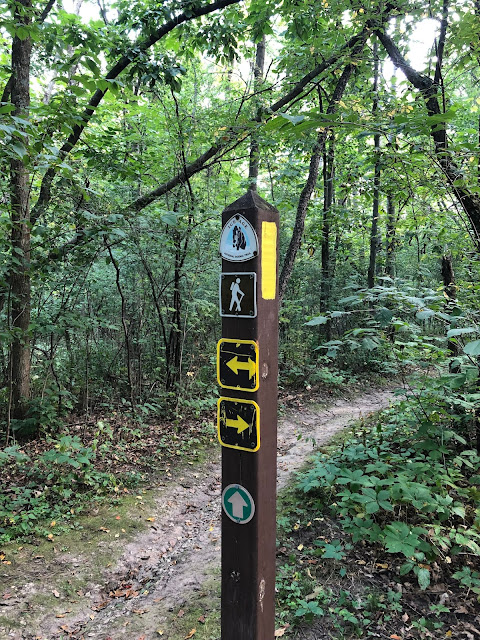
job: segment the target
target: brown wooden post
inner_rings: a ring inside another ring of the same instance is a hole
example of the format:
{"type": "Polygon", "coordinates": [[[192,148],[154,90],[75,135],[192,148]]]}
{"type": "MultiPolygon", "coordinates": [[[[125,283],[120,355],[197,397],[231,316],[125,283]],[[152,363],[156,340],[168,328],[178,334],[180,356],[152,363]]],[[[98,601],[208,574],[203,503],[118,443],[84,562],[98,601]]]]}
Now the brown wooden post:
{"type": "Polygon", "coordinates": [[[222,215],[222,234],[220,248],[223,260],[220,281],[220,312],[222,316],[222,335],[217,352],[217,376],[223,395],[218,402],[218,435],[222,448],[222,587],[221,640],[274,640],[274,630],[276,511],[277,391],[278,357],[278,211],[251,190],[245,195],[225,209],[222,215]]]}

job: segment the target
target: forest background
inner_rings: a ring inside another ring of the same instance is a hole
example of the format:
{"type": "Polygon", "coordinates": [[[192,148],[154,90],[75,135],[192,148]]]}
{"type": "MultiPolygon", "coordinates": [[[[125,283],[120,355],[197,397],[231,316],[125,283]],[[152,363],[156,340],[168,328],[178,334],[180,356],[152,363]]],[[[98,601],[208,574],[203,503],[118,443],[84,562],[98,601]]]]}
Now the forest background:
{"type": "MultiPolygon", "coordinates": [[[[220,335],[218,300],[220,212],[250,188],[280,210],[280,382],[283,387],[348,386],[367,376],[395,377],[408,370],[429,371],[429,407],[419,436],[422,442],[450,442],[473,501],[468,509],[447,515],[468,521],[472,553],[478,553],[478,455],[480,448],[478,401],[480,234],[480,3],[476,1],[310,1],[124,2],[39,2],[3,0],[0,28],[0,190],[2,261],[0,269],[0,431],[5,479],[21,474],[26,487],[60,479],[67,467],[77,485],[101,493],[116,483],[93,464],[113,442],[127,454],[158,420],[170,420],[181,443],[185,419],[207,415],[218,396],[214,372],[215,345],[220,335]],[[420,27],[429,42],[423,58],[411,36],[420,27]],[[31,460],[17,442],[33,438],[34,472],[28,470],[31,460]],[[91,425],[79,430],[65,424],[91,425]]],[[[72,492],[63,480],[54,499],[10,487],[2,501],[1,535],[6,539],[36,531],[57,501],[67,504],[72,492]]],[[[155,454],[172,448],[164,436],[154,444],[155,454]]],[[[422,556],[411,565],[426,585],[422,556]]],[[[195,431],[196,440],[207,437],[204,424],[195,431]]]]}

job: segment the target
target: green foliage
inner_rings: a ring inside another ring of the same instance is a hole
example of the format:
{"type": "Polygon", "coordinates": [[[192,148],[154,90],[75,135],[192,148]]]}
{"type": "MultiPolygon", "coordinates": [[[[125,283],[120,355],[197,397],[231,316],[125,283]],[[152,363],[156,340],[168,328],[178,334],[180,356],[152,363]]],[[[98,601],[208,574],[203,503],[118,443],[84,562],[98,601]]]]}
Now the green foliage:
{"type": "Polygon", "coordinates": [[[134,486],[137,480],[133,475],[122,479],[110,473],[97,470],[93,464],[97,454],[95,445],[85,447],[77,436],[64,435],[57,440],[52,438],[49,442],[51,448],[45,451],[34,460],[22,452],[17,445],[7,448],[0,452],[0,467],[4,481],[10,476],[17,478],[18,484],[3,484],[3,489],[0,495],[0,543],[15,539],[21,539],[33,535],[47,536],[53,533],[57,533],[74,521],[77,511],[108,494],[114,494],[122,484],[134,486]]]}
{"type": "Polygon", "coordinates": [[[478,510],[480,455],[468,446],[476,430],[474,413],[477,403],[471,396],[477,382],[465,382],[459,389],[452,375],[428,382],[428,389],[383,413],[379,423],[370,427],[363,427],[347,440],[340,451],[316,456],[314,465],[301,476],[299,486],[322,510],[327,507],[340,518],[345,531],[350,533],[354,542],[365,541],[383,546],[388,553],[404,555],[405,560],[400,573],[405,574],[413,570],[422,589],[428,588],[431,579],[429,563],[437,559],[472,554],[480,557],[480,523],[478,510]]]}

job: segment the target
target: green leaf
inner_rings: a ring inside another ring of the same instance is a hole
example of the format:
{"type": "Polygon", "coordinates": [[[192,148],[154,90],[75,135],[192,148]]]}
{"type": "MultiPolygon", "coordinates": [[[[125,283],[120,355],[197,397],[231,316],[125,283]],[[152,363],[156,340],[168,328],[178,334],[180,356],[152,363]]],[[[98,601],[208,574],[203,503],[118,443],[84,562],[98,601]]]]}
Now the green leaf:
{"type": "Polygon", "coordinates": [[[279,115],[290,122],[294,125],[295,125],[301,122],[305,119],[305,116],[292,116],[288,114],[282,113],[279,114],[279,115]]]}
{"type": "Polygon", "coordinates": [[[421,589],[421,590],[425,590],[430,584],[430,573],[428,569],[424,568],[420,568],[416,571],[418,583],[421,589]]]}
{"type": "Polygon", "coordinates": [[[305,323],[305,326],[314,326],[326,324],[328,320],[328,318],[324,316],[318,316],[305,323]]]}
{"type": "Polygon", "coordinates": [[[462,328],[452,329],[447,332],[447,336],[448,338],[461,335],[472,333],[476,332],[476,329],[471,327],[467,327],[469,328],[462,328]]]}
{"type": "Polygon", "coordinates": [[[466,344],[463,350],[465,354],[473,356],[479,356],[480,354],[480,340],[476,340],[470,342],[466,344]]]}

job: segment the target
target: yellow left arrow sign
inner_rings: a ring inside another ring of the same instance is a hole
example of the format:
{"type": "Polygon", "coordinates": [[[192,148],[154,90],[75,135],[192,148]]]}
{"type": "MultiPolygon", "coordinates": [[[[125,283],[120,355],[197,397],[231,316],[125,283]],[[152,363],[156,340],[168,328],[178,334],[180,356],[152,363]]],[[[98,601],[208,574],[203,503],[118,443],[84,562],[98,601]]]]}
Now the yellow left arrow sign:
{"type": "Polygon", "coordinates": [[[226,363],[229,368],[237,375],[238,375],[239,370],[244,370],[248,371],[249,375],[249,380],[255,375],[256,369],[256,363],[249,358],[246,362],[239,361],[237,356],[236,356],[226,363]]]}
{"type": "Polygon", "coordinates": [[[233,419],[226,419],[226,426],[229,427],[236,428],[238,434],[242,433],[242,432],[251,427],[251,425],[246,422],[242,417],[237,414],[237,418],[233,419]]]}

